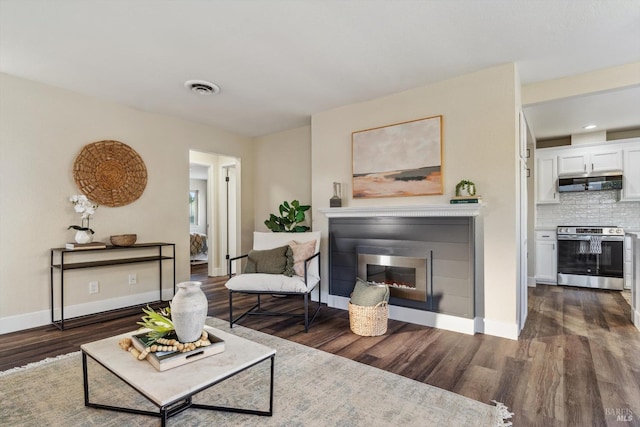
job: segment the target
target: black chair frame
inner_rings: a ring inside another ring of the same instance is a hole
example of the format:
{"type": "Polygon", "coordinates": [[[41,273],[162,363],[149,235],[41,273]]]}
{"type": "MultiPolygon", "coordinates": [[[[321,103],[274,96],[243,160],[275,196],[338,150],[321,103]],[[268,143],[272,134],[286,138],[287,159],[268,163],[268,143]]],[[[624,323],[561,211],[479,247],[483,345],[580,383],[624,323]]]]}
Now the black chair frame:
{"type": "MultiPolygon", "coordinates": [[[[317,286],[305,292],[288,292],[266,291],[248,291],[250,290],[234,291],[229,288],[229,320],[230,328],[240,320],[248,315],[282,316],[295,317],[304,317],[304,331],[307,332],[311,324],[315,319],[321,307],[321,281],[320,277],[317,286]],[[261,306],[261,295],[267,295],[290,296],[288,295],[302,296],[304,301],[304,313],[298,313],[276,312],[264,310],[261,306]],[[236,318],[233,317],[233,293],[244,294],[253,294],[257,296],[257,303],[236,318]],[[318,290],[318,295],[317,308],[310,314],[309,305],[311,292],[317,288],[318,290]]],[[[304,281],[306,286],[308,282],[308,262],[317,257],[318,266],[320,267],[320,251],[304,260],[304,281]]],[[[229,279],[233,278],[232,269],[232,262],[249,256],[246,254],[228,259],[228,271],[229,279]]]]}

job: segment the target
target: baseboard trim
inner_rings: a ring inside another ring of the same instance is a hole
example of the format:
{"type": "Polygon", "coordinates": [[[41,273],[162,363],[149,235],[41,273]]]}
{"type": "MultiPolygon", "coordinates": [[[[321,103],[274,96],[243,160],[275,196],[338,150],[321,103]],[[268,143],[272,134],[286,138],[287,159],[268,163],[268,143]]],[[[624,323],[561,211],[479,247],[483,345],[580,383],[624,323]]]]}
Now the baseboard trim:
{"type": "Polygon", "coordinates": [[[42,311],[32,312],[19,315],[0,318],[0,334],[4,334],[24,330],[46,325],[51,323],[51,314],[50,310],[44,310],[42,311]]]}
{"type": "MultiPolygon", "coordinates": [[[[395,320],[452,331],[472,335],[475,333],[475,323],[474,319],[469,319],[443,314],[390,305],[389,310],[389,318],[395,320]]],[[[328,307],[348,310],[348,306],[349,298],[332,295],[328,295],[328,307]]]]}
{"type": "Polygon", "coordinates": [[[482,328],[484,334],[515,340],[517,340],[519,334],[518,327],[518,323],[507,323],[488,319],[484,318],[486,319],[482,319],[483,323],[482,328]]]}
{"type": "MultiPolygon", "coordinates": [[[[65,306],[65,319],[117,309],[124,307],[144,304],[148,302],[157,301],[158,295],[158,291],[152,291],[139,294],[131,295],[68,306],[65,306]]],[[[18,315],[0,318],[0,334],[9,333],[33,328],[51,324],[51,311],[50,309],[18,315]]],[[[163,290],[163,300],[168,301],[173,297],[173,289],[168,290],[163,290]]],[[[60,319],[60,308],[54,309],[54,319],[60,319]]],[[[131,328],[135,328],[134,324],[131,328]]]]}
{"type": "Polygon", "coordinates": [[[633,323],[636,327],[636,328],[640,330],[640,311],[636,310],[637,309],[632,309],[632,319],[633,323]]]}

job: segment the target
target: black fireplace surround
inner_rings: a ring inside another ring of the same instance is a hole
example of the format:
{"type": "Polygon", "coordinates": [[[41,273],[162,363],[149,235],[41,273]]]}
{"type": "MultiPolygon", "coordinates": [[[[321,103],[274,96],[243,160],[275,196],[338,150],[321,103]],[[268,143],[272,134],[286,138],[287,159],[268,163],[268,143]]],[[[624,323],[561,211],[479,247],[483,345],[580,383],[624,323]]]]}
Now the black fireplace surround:
{"type": "Polygon", "coordinates": [[[365,217],[329,218],[329,291],[331,295],[349,297],[359,274],[358,267],[358,254],[385,255],[426,259],[426,268],[416,270],[426,275],[426,298],[412,298],[392,289],[390,303],[392,305],[468,318],[474,318],[474,222],[472,217],[365,217]]]}

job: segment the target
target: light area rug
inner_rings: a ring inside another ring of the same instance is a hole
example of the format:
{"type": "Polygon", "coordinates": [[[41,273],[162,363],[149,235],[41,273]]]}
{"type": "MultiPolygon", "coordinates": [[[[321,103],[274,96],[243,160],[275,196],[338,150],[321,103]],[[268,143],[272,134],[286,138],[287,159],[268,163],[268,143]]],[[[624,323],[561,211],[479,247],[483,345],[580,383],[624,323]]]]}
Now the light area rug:
{"type": "MultiPolygon", "coordinates": [[[[219,425],[224,426],[502,426],[512,424],[504,420],[511,416],[503,404],[490,405],[360,363],[240,326],[229,329],[228,322],[210,317],[206,324],[276,349],[274,396],[274,415],[269,417],[194,409],[190,409],[169,419],[169,426],[219,425]]],[[[0,373],[0,420],[4,426],[158,426],[159,418],[84,407],[81,355],[77,352],[0,373]]],[[[265,362],[239,374],[194,397],[194,401],[214,405],[248,407],[260,410],[268,410],[269,362],[265,362]]],[[[91,402],[127,406],[148,410],[157,410],[135,391],[89,359],[89,370],[91,382],[91,402]]]]}

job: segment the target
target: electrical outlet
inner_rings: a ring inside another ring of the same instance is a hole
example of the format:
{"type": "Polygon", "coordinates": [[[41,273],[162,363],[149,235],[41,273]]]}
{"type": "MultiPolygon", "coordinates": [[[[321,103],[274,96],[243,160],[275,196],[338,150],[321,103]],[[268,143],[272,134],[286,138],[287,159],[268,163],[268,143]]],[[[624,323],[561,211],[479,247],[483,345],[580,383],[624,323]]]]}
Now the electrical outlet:
{"type": "Polygon", "coordinates": [[[130,285],[138,284],[137,283],[137,275],[135,274],[129,274],[128,279],[129,286],[130,285]]]}
{"type": "Polygon", "coordinates": [[[92,281],[90,282],[89,283],[89,294],[94,294],[99,292],[99,282],[97,281],[92,281]]]}

